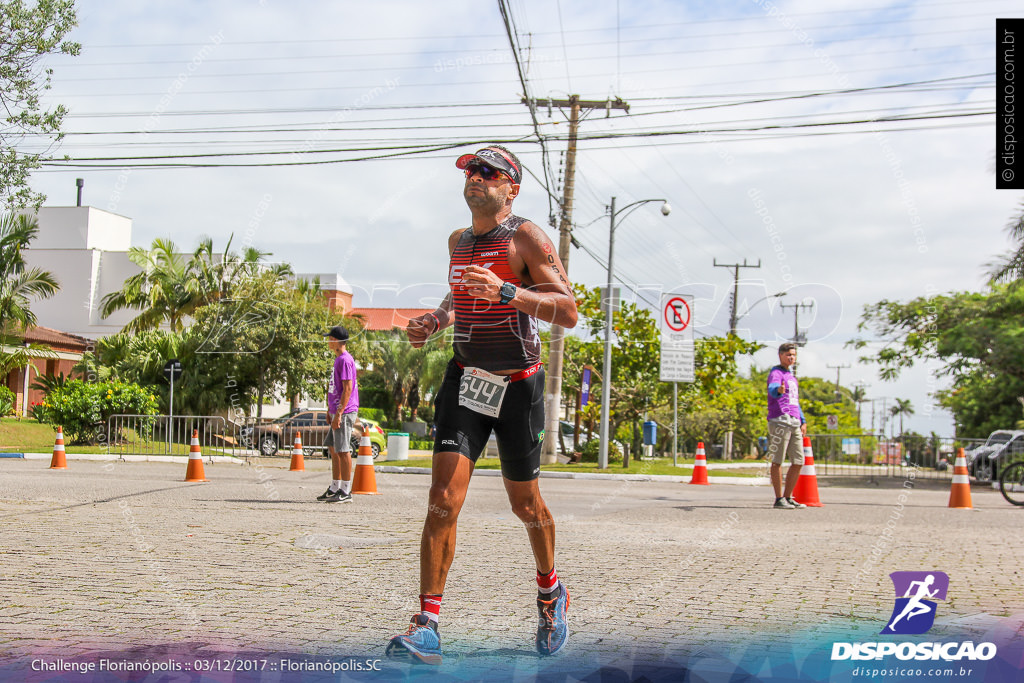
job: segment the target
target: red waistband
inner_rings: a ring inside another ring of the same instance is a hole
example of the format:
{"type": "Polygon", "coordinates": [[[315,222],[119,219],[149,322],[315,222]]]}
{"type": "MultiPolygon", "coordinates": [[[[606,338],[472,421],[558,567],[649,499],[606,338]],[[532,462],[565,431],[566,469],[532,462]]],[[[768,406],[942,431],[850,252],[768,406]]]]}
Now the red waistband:
{"type": "MultiPolygon", "coordinates": [[[[526,379],[537,373],[543,366],[543,362],[538,362],[538,363],[524,370],[520,371],[508,376],[510,382],[520,381],[521,380],[526,379]]],[[[465,369],[465,366],[457,361],[456,364],[461,369],[465,369]]]]}

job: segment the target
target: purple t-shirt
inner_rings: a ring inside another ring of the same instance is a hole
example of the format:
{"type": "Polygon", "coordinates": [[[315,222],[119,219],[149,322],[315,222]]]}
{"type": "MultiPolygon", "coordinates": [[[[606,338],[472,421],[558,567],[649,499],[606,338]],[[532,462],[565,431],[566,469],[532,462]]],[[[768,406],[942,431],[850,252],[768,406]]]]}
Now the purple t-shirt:
{"type": "Polygon", "coordinates": [[[799,404],[799,394],[797,377],[789,370],[778,364],[770,370],[767,381],[768,389],[768,420],[777,419],[783,415],[787,415],[797,419],[802,423],[806,422],[799,404]],[[786,393],[779,393],[783,382],[786,387],[786,393]]]}
{"type": "Polygon", "coordinates": [[[330,377],[328,391],[328,411],[332,414],[337,413],[343,390],[342,381],[349,379],[352,383],[352,390],[349,400],[341,414],[346,414],[356,412],[359,406],[358,390],[355,364],[354,359],[350,353],[344,351],[335,358],[332,373],[330,377]]]}

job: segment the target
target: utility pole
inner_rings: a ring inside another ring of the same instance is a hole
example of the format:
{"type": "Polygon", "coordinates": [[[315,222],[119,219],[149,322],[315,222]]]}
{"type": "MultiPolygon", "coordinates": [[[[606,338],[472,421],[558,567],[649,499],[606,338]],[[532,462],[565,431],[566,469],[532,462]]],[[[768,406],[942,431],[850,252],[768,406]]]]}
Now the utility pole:
{"type": "Polygon", "coordinates": [[[730,321],[730,333],[736,335],[738,296],[739,268],[761,268],[761,262],[759,258],[756,265],[747,263],[746,258],[742,264],[737,263],[733,264],[718,264],[715,258],[712,264],[716,267],[731,268],[734,270],[734,283],[731,306],[730,321]]]}
{"type": "MultiPolygon", "coordinates": [[[[578,95],[571,95],[568,100],[522,98],[522,103],[533,108],[546,107],[550,110],[554,107],[569,109],[569,131],[566,158],[566,170],[559,228],[559,256],[568,276],[570,254],[575,170],[576,166],[577,134],[581,110],[605,109],[607,118],[613,109],[629,110],[629,105],[620,98],[601,100],[580,100],[578,95]]],[[[564,350],[565,331],[562,326],[551,324],[548,361],[546,369],[545,408],[545,438],[542,446],[541,459],[542,464],[554,464],[557,460],[556,453],[560,428],[560,403],[564,350]]]]}
{"type": "Polygon", "coordinates": [[[840,402],[840,375],[841,369],[852,367],[850,364],[838,364],[834,365],[830,364],[827,364],[827,367],[831,369],[836,369],[835,394],[838,402],[840,402]]]}
{"type": "Polygon", "coordinates": [[[779,303],[780,307],[784,310],[786,308],[794,308],[794,335],[792,341],[802,347],[806,342],[801,342],[798,323],[798,316],[801,308],[805,308],[808,310],[813,309],[814,303],[813,301],[808,304],[803,303],[791,304],[779,303]]]}

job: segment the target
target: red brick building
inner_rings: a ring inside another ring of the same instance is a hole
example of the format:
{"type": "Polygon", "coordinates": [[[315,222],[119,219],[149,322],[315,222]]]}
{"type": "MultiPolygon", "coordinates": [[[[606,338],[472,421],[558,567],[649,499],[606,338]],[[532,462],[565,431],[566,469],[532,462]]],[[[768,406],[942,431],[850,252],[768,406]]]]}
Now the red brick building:
{"type": "Polygon", "coordinates": [[[28,387],[39,377],[44,376],[72,375],[72,368],[79,362],[86,351],[93,348],[94,342],[86,338],[45,327],[36,326],[28,329],[19,339],[21,344],[33,344],[47,348],[51,353],[33,358],[28,368],[21,368],[10,371],[3,380],[3,384],[13,391],[16,396],[15,411],[16,415],[27,415],[27,409],[31,404],[42,400],[43,392],[28,387]]]}

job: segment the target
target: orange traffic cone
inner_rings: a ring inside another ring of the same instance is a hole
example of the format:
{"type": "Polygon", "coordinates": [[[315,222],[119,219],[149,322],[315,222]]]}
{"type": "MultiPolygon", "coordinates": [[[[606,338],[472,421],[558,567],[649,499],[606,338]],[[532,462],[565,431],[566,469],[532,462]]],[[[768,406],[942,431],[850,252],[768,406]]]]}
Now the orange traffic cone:
{"type": "Polygon", "coordinates": [[[375,472],[373,462],[372,447],[369,436],[361,436],[351,493],[356,494],[365,494],[378,495],[375,479],[375,472]]]}
{"type": "Polygon", "coordinates": [[[303,450],[300,432],[297,431],[295,436],[289,471],[305,471],[304,464],[303,450]]]}
{"type": "Polygon", "coordinates": [[[704,446],[703,442],[698,442],[695,459],[695,463],[690,484],[694,484],[709,485],[705,452],[704,446]]]}
{"type": "Polygon", "coordinates": [[[973,509],[971,498],[970,483],[965,456],[963,448],[959,448],[957,452],[952,479],[952,483],[948,507],[958,509],[973,509]]]}
{"type": "Polygon", "coordinates": [[[205,476],[198,436],[198,430],[193,430],[193,435],[191,441],[190,450],[186,474],[185,482],[204,482],[208,481],[205,476]]]}
{"type": "Polygon", "coordinates": [[[63,436],[62,427],[58,425],[54,444],[51,462],[49,469],[67,469],[63,436]]]}
{"type": "Polygon", "coordinates": [[[792,494],[793,499],[809,507],[823,507],[824,505],[820,502],[814,464],[813,453],[810,438],[805,436],[803,440],[804,463],[799,473],[798,479],[792,494]]]}

